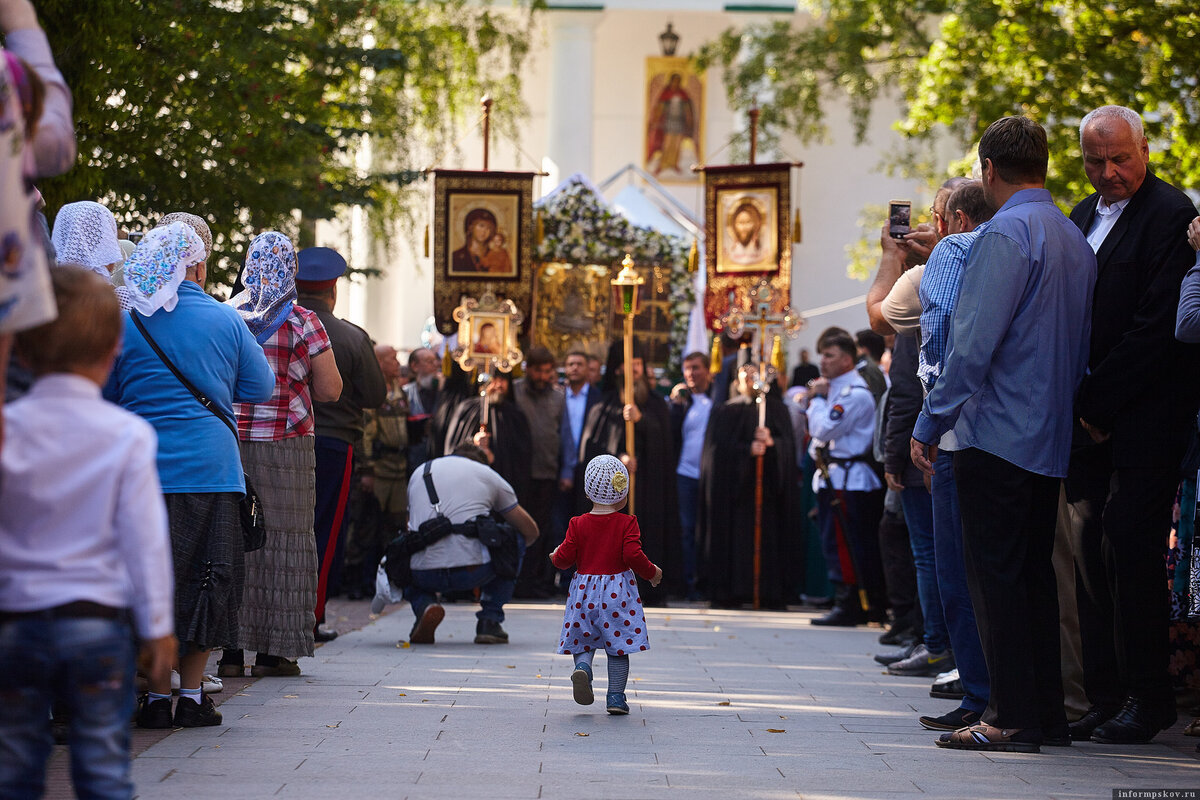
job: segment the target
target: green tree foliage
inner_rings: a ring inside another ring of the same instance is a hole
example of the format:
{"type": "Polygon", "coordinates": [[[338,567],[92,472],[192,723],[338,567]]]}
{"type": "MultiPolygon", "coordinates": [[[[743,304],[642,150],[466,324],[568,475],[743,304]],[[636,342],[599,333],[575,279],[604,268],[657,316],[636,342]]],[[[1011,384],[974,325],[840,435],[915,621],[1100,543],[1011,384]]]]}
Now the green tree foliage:
{"type": "Polygon", "coordinates": [[[64,202],[100,198],[131,228],[145,227],[167,211],[186,210],[202,215],[213,227],[217,256],[210,266],[217,281],[230,282],[247,238],[268,227],[299,235],[302,220],[329,218],[344,204],[370,204],[396,214],[409,184],[457,138],[455,131],[473,122],[481,95],[490,94],[510,121],[523,112],[516,75],[528,51],[530,11],[496,10],[464,0],[125,0],[43,0],[38,9],[57,61],[73,93],[80,157],[74,170],[41,186],[52,215],[64,202]],[[356,153],[369,135],[372,157],[369,171],[356,162],[356,153]]]}
{"type": "Polygon", "coordinates": [[[1082,170],[1077,124],[1092,107],[1112,103],[1129,106],[1144,115],[1155,171],[1171,183],[1190,188],[1200,184],[1200,19],[1193,2],[1182,0],[800,0],[812,19],[728,32],[702,50],[700,61],[725,68],[730,99],[735,108],[747,108],[769,91],[775,99],[763,108],[761,124],[775,130],[790,130],[807,142],[826,135],[825,108],[833,98],[848,101],[858,141],[862,142],[875,100],[886,93],[901,99],[903,117],[894,124],[903,137],[902,152],[888,157],[906,176],[927,178],[932,186],[972,165],[971,149],[989,123],[1008,114],[1026,114],[1046,126],[1052,156],[1047,186],[1065,208],[1092,191],[1082,170]],[[949,136],[965,159],[948,165],[937,143],[949,136]]]}

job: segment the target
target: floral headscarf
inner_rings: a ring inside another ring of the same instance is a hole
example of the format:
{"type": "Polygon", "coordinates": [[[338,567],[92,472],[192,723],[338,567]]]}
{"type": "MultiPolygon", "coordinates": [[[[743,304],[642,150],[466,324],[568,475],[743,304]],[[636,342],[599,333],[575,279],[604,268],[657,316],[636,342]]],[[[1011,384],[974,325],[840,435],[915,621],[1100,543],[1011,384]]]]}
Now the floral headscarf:
{"type": "Polygon", "coordinates": [[[295,249],[286,235],[269,230],[255,237],[248,248],[245,265],[241,278],[245,289],[226,302],[236,308],[252,333],[261,345],[279,329],[290,313],[297,298],[295,282],[298,266],[295,249]]]}
{"type": "Polygon", "coordinates": [[[129,290],[132,307],[147,317],[162,308],[169,312],[176,308],[178,291],[188,268],[204,261],[205,253],[203,242],[191,227],[181,221],[149,231],[125,263],[125,288],[129,290]]]}
{"type": "Polygon", "coordinates": [[[58,264],[72,264],[84,267],[110,279],[109,266],[123,262],[124,256],[118,242],[117,224],[113,214],[104,206],[94,201],[82,201],[64,205],[59,211],[55,219],[51,238],[56,251],[58,264]]]}

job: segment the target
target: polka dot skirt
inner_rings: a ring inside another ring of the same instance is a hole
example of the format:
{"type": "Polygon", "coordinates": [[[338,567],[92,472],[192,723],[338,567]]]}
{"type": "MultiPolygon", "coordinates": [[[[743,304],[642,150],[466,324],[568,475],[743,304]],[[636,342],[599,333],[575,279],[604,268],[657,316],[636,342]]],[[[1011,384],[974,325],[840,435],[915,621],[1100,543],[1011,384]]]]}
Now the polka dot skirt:
{"type": "Polygon", "coordinates": [[[631,569],[623,573],[610,575],[591,575],[577,574],[573,580],[564,615],[558,650],[558,654],[573,654],[594,650],[604,650],[611,655],[624,655],[649,649],[648,638],[642,602],[638,592],[636,577],[631,569]]]}

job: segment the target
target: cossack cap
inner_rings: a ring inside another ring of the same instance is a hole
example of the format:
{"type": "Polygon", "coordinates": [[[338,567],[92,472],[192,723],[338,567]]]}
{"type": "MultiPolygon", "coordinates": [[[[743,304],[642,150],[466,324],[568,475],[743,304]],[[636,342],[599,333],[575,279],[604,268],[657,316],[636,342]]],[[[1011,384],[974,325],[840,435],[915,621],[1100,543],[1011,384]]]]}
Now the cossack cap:
{"type": "Polygon", "coordinates": [[[347,262],[336,250],[326,247],[309,247],[299,251],[297,258],[299,267],[296,276],[297,282],[314,283],[325,283],[333,281],[339,278],[346,272],[347,262]]]}

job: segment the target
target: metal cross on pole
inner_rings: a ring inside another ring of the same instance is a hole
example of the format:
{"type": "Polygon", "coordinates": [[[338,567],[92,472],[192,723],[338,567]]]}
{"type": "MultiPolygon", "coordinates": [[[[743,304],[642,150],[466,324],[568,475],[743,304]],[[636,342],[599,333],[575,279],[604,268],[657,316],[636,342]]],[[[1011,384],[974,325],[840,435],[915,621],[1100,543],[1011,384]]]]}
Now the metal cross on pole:
{"type": "MultiPolygon", "coordinates": [[[[749,308],[746,312],[734,309],[722,317],[720,321],[733,337],[740,337],[747,328],[754,329],[758,343],[758,372],[753,383],[758,416],[758,428],[766,427],[766,395],[777,376],[776,368],[769,363],[767,345],[768,336],[772,337],[773,347],[779,344],[782,336],[795,339],[804,324],[803,319],[786,304],[781,312],[774,312],[774,291],[769,281],[765,279],[750,291],[749,308]]],[[[764,455],[756,455],[754,546],[753,571],[753,608],[760,608],[764,455]]]]}
{"type": "Polygon", "coordinates": [[[487,385],[495,371],[509,372],[524,358],[518,340],[518,332],[524,316],[511,299],[499,300],[489,288],[478,300],[470,297],[463,298],[463,303],[454,310],[453,319],[459,323],[458,346],[452,354],[464,371],[478,370],[478,385],[480,401],[480,433],[489,434],[490,405],[487,393],[487,385]]]}

